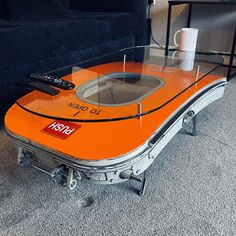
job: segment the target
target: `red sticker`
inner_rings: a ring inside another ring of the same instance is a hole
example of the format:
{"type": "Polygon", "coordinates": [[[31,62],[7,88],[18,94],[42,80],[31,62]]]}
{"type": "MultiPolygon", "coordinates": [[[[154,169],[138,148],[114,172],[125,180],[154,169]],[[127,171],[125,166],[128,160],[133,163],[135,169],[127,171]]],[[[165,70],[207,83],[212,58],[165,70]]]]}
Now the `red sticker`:
{"type": "Polygon", "coordinates": [[[51,135],[64,140],[65,139],[66,139],[78,130],[81,126],[76,124],[65,121],[54,121],[42,130],[44,132],[51,135]]]}

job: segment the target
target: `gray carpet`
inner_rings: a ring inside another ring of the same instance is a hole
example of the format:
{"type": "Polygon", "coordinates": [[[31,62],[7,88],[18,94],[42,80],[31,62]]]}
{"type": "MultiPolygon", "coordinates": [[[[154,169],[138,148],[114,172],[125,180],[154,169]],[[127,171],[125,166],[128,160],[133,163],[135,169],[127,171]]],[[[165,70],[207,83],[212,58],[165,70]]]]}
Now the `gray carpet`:
{"type": "Polygon", "coordinates": [[[225,97],[221,100],[216,102],[202,111],[199,116],[199,136],[193,137],[187,134],[191,127],[190,123],[185,130],[181,130],[161,153],[149,171],[148,183],[146,196],[142,198],[136,195],[130,187],[137,184],[132,182],[109,186],[100,186],[81,183],[76,190],[72,191],[59,187],[47,176],[32,169],[22,169],[16,163],[16,149],[0,130],[0,235],[104,235],[188,235],[236,235],[236,122],[236,79],[233,79],[228,85],[225,97]]]}

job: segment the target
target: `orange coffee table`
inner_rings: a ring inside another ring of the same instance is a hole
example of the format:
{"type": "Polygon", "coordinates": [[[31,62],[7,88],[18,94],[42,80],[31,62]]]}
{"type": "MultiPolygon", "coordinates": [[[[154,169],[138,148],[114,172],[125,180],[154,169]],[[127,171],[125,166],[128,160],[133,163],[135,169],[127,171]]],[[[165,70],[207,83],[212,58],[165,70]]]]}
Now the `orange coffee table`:
{"type": "Polygon", "coordinates": [[[167,58],[164,51],[156,47],[141,46],[121,50],[107,55],[71,65],[50,72],[46,74],[59,77],[74,84],[74,88],[68,90],[57,88],[58,94],[50,95],[37,89],[24,92],[25,87],[21,86],[16,89],[16,102],[8,111],[5,118],[5,129],[8,135],[12,138],[19,148],[18,159],[19,164],[23,166],[30,166],[49,174],[61,185],[73,189],[80,180],[103,184],[112,184],[121,182],[132,178],[141,182],[140,196],[144,193],[146,178],[141,176],[152,163],[160,152],[176,133],[193,118],[194,124],[193,134],[196,132],[196,116],[204,107],[223,96],[226,83],[226,79],[211,73],[224,62],[217,54],[198,54],[179,52],[171,52],[167,58]]]}

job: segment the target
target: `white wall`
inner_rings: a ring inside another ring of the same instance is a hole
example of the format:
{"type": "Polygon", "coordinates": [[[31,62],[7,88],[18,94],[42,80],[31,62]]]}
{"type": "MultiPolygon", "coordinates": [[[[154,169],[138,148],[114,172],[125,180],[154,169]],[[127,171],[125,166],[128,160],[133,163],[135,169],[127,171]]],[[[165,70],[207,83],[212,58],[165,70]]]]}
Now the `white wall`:
{"type": "MultiPolygon", "coordinates": [[[[231,49],[233,35],[234,29],[236,22],[236,6],[220,6],[194,5],[191,23],[191,27],[195,27],[199,29],[198,50],[215,50],[229,52],[231,49]]],[[[168,4],[168,0],[156,0],[156,4],[152,9],[152,16],[153,22],[152,24],[153,34],[156,40],[157,41],[164,45],[165,43],[166,31],[168,4]]],[[[174,6],[172,13],[172,22],[171,37],[170,44],[173,45],[173,33],[178,29],[186,26],[188,8],[184,4],[179,6],[174,6]]]]}

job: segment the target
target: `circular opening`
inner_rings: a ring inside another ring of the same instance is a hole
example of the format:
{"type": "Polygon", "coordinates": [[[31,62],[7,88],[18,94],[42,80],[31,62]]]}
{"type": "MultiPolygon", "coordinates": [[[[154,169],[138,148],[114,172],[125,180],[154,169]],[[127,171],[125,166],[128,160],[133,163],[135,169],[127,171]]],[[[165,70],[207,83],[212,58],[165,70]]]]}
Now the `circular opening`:
{"type": "Polygon", "coordinates": [[[141,101],[143,99],[153,92],[159,88],[164,84],[163,80],[158,77],[155,77],[147,75],[132,73],[120,72],[118,73],[111,73],[90,81],[82,85],[77,89],[76,94],[78,98],[88,103],[105,106],[118,106],[125,105],[141,101]]]}

